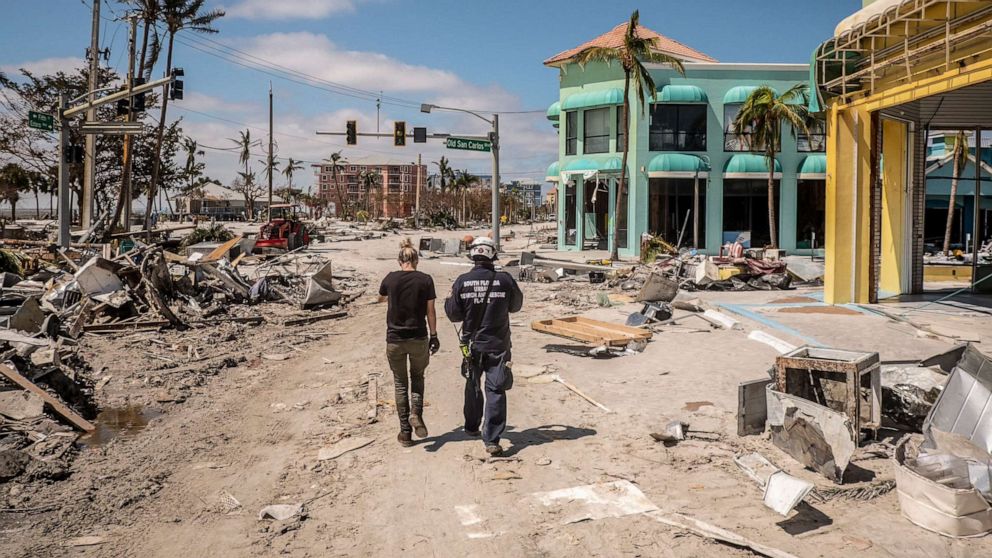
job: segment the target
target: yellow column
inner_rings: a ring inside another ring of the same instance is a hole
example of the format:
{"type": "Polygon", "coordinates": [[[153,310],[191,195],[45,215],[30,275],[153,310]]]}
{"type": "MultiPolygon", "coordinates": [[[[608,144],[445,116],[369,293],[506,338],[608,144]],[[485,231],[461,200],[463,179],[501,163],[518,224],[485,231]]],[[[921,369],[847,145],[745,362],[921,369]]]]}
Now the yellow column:
{"type": "Polygon", "coordinates": [[[871,130],[870,113],[862,107],[835,105],[830,108],[828,120],[826,227],[826,250],[824,300],[829,304],[868,303],[868,266],[870,254],[868,200],[870,176],[870,144],[871,130]]]}
{"type": "Polygon", "coordinates": [[[879,292],[879,299],[904,293],[902,278],[908,271],[910,262],[906,260],[906,244],[910,238],[906,231],[907,227],[906,217],[907,185],[908,125],[899,121],[882,120],[883,136],[882,178],[883,184],[882,199],[881,262],[879,292]]]}

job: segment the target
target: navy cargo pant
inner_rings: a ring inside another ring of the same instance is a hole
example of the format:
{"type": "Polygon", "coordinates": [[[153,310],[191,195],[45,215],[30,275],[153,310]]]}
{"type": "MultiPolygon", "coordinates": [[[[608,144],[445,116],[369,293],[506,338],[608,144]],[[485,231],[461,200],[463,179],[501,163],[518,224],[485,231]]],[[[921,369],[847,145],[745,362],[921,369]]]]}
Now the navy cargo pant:
{"type": "Polygon", "coordinates": [[[504,353],[472,355],[472,361],[475,365],[469,367],[470,373],[465,386],[464,415],[466,431],[479,431],[482,424],[482,439],[486,445],[498,444],[506,426],[507,403],[506,398],[506,390],[512,387],[512,373],[506,365],[511,361],[509,352],[504,353]]]}

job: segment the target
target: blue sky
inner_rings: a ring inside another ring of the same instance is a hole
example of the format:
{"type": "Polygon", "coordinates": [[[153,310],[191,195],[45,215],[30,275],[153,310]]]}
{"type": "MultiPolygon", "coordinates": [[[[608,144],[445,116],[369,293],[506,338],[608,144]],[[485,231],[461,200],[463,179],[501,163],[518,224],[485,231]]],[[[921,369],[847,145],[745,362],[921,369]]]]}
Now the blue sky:
{"type": "MultiPolygon", "coordinates": [[[[557,72],[540,64],[545,58],[595,37],[628,18],[632,10],[640,7],[642,24],[725,62],[807,62],[812,49],[831,34],[836,23],[862,6],[860,0],[834,0],[827,2],[764,0],[657,0],[653,2],[529,0],[476,1],[454,0],[221,0],[210,3],[229,12],[217,25],[221,33],[205,37],[186,35],[176,49],[175,64],[186,69],[186,97],[169,116],[183,117],[185,130],[206,146],[227,148],[237,129],[250,125],[259,138],[267,126],[266,105],[270,79],[276,94],[276,135],[279,156],[316,161],[344,147],[343,138],[314,136],[315,129],[343,130],[345,119],[358,119],[361,131],[375,131],[376,101],[360,91],[382,91],[388,97],[416,103],[424,101],[493,111],[542,110],[557,98],[557,72]],[[217,56],[220,46],[205,39],[238,49],[236,55],[243,63],[247,54],[326,81],[311,87],[245,68],[217,56]],[[351,97],[332,93],[337,84],[350,87],[351,97]]],[[[6,16],[0,22],[0,70],[9,71],[22,66],[39,70],[70,67],[80,61],[89,42],[90,0],[4,0],[6,16]]],[[[542,179],[545,166],[555,158],[556,138],[542,113],[501,116],[504,146],[504,176],[542,179]]],[[[487,174],[490,166],[486,156],[448,151],[435,143],[394,149],[388,140],[361,139],[358,149],[345,149],[350,158],[385,156],[413,160],[420,151],[428,162],[446,154],[456,167],[487,174]]],[[[420,113],[401,102],[385,103],[381,113],[383,131],[395,119],[429,127],[430,131],[484,134],[487,124],[468,116],[420,113]]],[[[107,64],[123,72],[127,57],[127,25],[114,19],[125,11],[117,1],[105,0],[101,45],[112,50],[107,64]]],[[[223,179],[233,178],[237,161],[234,153],[210,150],[208,174],[223,179]]]]}

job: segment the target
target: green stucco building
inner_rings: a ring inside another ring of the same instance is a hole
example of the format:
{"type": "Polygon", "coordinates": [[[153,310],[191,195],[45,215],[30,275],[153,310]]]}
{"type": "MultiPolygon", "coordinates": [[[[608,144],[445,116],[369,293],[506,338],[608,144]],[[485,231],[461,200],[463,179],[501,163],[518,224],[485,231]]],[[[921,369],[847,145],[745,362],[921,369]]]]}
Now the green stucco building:
{"type": "MultiPolygon", "coordinates": [[[[780,92],[809,79],[807,64],[722,64],[702,53],[640,26],[639,35],[656,37],[657,49],[684,61],[685,77],[666,65],[647,65],[657,86],[657,94],[641,112],[632,90],[627,189],[620,215],[620,255],[638,255],[642,233],[657,234],[674,244],[684,227],[683,244],[715,255],[724,243],[740,237],[755,247],[768,243],[768,167],[763,154],[750,152],[749,138],[728,132],[740,106],[755,87],[766,84],[780,92]]],[[[573,57],[591,46],[617,46],[627,28],[626,22],[598,38],[545,60],[545,65],[560,69],[560,97],[548,110],[548,117],[559,132],[559,158],[548,168],[547,179],[557,183],[559,250],[609,249],[614,241],[612,224],[624,139],[621,123],[624,79],[621,66],[596,63],[579,66],[573,57]]],[[[825,169],[824,136],[819,128],[797,138],[786,128],[775,164],[779,246],[791,253],[807,253],[824,245],[825,169]]]]}

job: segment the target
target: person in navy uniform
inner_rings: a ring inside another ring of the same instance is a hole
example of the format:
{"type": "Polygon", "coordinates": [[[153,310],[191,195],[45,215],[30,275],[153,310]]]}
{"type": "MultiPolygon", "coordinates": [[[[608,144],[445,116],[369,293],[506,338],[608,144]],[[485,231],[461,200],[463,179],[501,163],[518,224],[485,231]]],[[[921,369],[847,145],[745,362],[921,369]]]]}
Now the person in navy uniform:
{"type": "Polygon", "coordinates": [[[494,457],[501,454],[500,438],[506,427],[507,404],[506,391],[512,388],[510,314],[521,310],[524,295],[510,273],[495,270],[494,261],[498,258],[491,238],[481,237],[472,241],[470,248],[470,257],[475,263],[473,269],[457,278],[445,303],[445,313],[450,321],[463,324],[460,334],[460,344],[463,356],[462,375],[466,378],[464,408],[465,432],[473,436],[481,436],[487,452],[494,457]]]}

